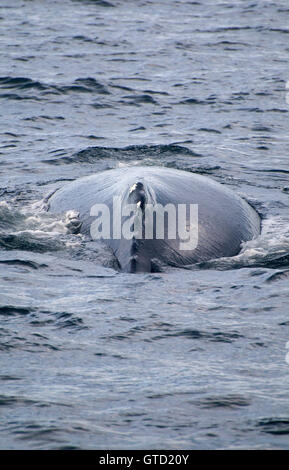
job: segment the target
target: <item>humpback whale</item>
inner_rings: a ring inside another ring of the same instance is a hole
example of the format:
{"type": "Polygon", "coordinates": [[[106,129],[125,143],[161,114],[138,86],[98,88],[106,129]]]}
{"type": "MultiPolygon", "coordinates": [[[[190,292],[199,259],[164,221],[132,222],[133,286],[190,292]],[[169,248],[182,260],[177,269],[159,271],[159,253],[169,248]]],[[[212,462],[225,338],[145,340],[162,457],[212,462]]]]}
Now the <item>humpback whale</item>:
{"type": "Polygon", "coordinates": [[[162,167],[134,166],[108,170],[78,179],[65,185],[47,198],[48,210],[54,213],[61,213],[72,210],[78,213],[81,232],[88,235],[93,239],[101,239],[115,255],[120,270],[126,272],[152,272],[161,270],[161,266],[174,266],[181,267],[216,258],[233,256],[239,253],[242,243],[259,235],[261,228],[260,217],[254,208],[242,198],[224,185],[204,176],[189,172],[162,167]]]}

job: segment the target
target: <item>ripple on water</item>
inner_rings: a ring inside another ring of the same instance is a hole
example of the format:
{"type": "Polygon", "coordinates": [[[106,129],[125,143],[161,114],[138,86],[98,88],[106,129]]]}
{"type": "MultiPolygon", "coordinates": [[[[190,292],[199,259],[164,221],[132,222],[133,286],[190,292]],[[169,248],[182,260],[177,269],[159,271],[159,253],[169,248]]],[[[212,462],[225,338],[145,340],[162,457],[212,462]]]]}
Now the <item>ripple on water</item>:
{"type": "Polygon", "coordinates": [[[257,422],[257,427],[263,432],[268,434],[277,435],[288,435],[289,433],[289,418],[287,417],[272,417],[270,418],[265,418],[257,422]]]}
{"type": "Polygon", "coordinates": [[[228,395],[226,396],[214,396],[206,397],[202,399],[193,401],[197,406],[208,409],[213,408],[226,408],[233,409],[241,407],[250,406],[252,401],[247,397],[240,395],[228,395]]]}

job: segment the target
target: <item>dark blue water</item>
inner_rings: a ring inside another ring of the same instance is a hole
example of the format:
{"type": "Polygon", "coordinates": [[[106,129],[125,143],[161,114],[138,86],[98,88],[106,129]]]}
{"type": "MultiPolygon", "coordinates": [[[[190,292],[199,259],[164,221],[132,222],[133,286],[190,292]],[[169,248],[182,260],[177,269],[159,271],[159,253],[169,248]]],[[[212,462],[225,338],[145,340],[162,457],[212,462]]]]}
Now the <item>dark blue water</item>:
{"type": "Polygon", "coordinates": [[[289,336],[289,220],[289,135],[288,110],[289,9],[287,1],[186,1],[144,0],[78,1],[2,0],[0,12],[1,43],[0,62],[0,346],[0,402],[1,408],[0,445],[1,449],[130,449],[157,449],[289,448],[289,366],[286,359],[289,336]],[[263,217],[262,236],[245,244],[238,256],[205,263],[190,270],[173,269],[157,274],[122,274],[112,269],[108,255],[86,239],[70,232],[68,214],[56,217],[42,211],[41,200],[53,190],[78,177],[123,165],[164,165],[206,175],[230,187],[251,202],[263,217]]]}

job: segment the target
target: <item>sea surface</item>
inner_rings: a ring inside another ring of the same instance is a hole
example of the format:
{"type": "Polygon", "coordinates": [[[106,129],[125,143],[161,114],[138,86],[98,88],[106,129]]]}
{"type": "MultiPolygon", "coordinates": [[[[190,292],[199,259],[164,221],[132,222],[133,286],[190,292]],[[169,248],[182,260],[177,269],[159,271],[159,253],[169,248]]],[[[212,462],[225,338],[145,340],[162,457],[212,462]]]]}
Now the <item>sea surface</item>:
{"type": "Polygon", "coordinates": [[[0,0],[0,262],[0,449],[289,449],[289,118],[289,8],[287,0],[188,1],[184,0],[0,0]],[[246,198],[262,216],[262,236],[244,244],[239,255],[199,264],[190,269],[169,268],[161,273],[127,274],[114,271],[105,252],[84,237],[70,232],[66,213],[56,216],[45,212],[41,201],[52,191],[77,178],[113,168],[141,165],[164,166],[206,175],[246,198]]]}

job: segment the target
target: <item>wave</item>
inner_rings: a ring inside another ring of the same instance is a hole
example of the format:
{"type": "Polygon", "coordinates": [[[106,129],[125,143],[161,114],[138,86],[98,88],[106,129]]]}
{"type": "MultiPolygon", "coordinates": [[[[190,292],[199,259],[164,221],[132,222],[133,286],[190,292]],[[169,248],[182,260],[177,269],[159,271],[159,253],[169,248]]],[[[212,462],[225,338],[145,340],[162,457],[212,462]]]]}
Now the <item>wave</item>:
{"type": "Polygon", "coordinates": [[[289,227],[288,222],[280,217],[273,217],[262,220],[262,233],[256,238],[244,243],[239,254],[230,258],[221,258],[199,263],[193,266],[188,267],[188,269],[211,269],[224,270],[244,268],[259,267],[274,269],[289,267],[289,227]]]}
{"type": "Polygon", "coordinates": [[[0,260],[0,265],[4,265],[19,266],[26,268],[31,268],[29,269],[37,270],[41,268],[45,268],[49,266],[48,265],[44,263],[42,263],[40,264],[34,261],[29,260],[15,259],[3,259],[5,260],[0,260]]]}
{"type": "MultiPolygon", "coordinates": [[[[33,251],[43,253],[49,251],[56,251],[65,249],[70,241],[63,235],[71,234],[77,232],[79,222],[76,215],[73,211],[69,211],[59,218],[52,214],[42,211],[43,207],[37,207],[37,205],[33,205],[17,209],[3,200],[0,204],[0,247],[5,250],[18,250],[33,251]]],[[[36,265],[31,267],[37,269],[36,265]]]]}
{"type": "Polygon", "coordinates": [[[251,405],[251,400],[241,395],[235,395],[231,395],[221,396],[212,396],[206,397],[202,399],[194,401],[194,404],[202,408],[226,408],[233,409],[237,408],[251,405]]]}
{"type": "MultiPolygon", "coordinates": [[[[113,3],[109,2],[106,0],[82,0],[81,3],[94,4],[97,6],[108,8],[116,7],[115,6],[113,3]]],[[[78,2],[81,0],[74,0],[72,1],[78,2]]]]}
{"type": "Polygon", "coordinates": [[[72,93],[87,93],[105,95],[109,95],[110,93],[106,86],[93,78],[92,77],[80,78],[71,83],[66,85],[50,84],[42,82],[25,77],[16,77],[6,76],[4,77],[0,77],[0,90],[5,90],[5,93],[1,93],[0,96],[2,98],[17,100],[26,99],[32,99],[37,100],[45,98],[46,95],[64,95],[72,93]],[[29,94],[33,90],[34,95],[29,94]],[[13,91],[9,93],[6,91],[13,91]]]}
{"type": "Polygon", "coordinates": [[[289,433],[289,418],[287,417],[271,417],[269,418],[265,418],[258,421],[257,426],[262,429],[262,432],[274,435],[288,435],[289,433]]]}
{"type": "Polygon", "coordinates": [[[0,306],[0,316],[8,316],[21,315],[25,315],[29,314],[35,310],[33,308],[23,307],[17,307],[15,306],[7,305],[5,306],[0,306]]]}
{"type": "Polygon", "coordinates": [[[107,159],[114,160],[131,161],[129,160],[137,161],[144,160],[148,158],[152,159],[155,158],[162,159],[166,162],[169,157],[183,156],[200,157],[203,156],[185,147],[174,144],[169,144],[167,145],[133,145],[120,148],[114,147],[104,147],[100,146],[90,147],[75,153],[70,156],[63,156],[46,160],[44,162],[56,165],[76,163],[94,163],[99,160],[107,159]]]}

